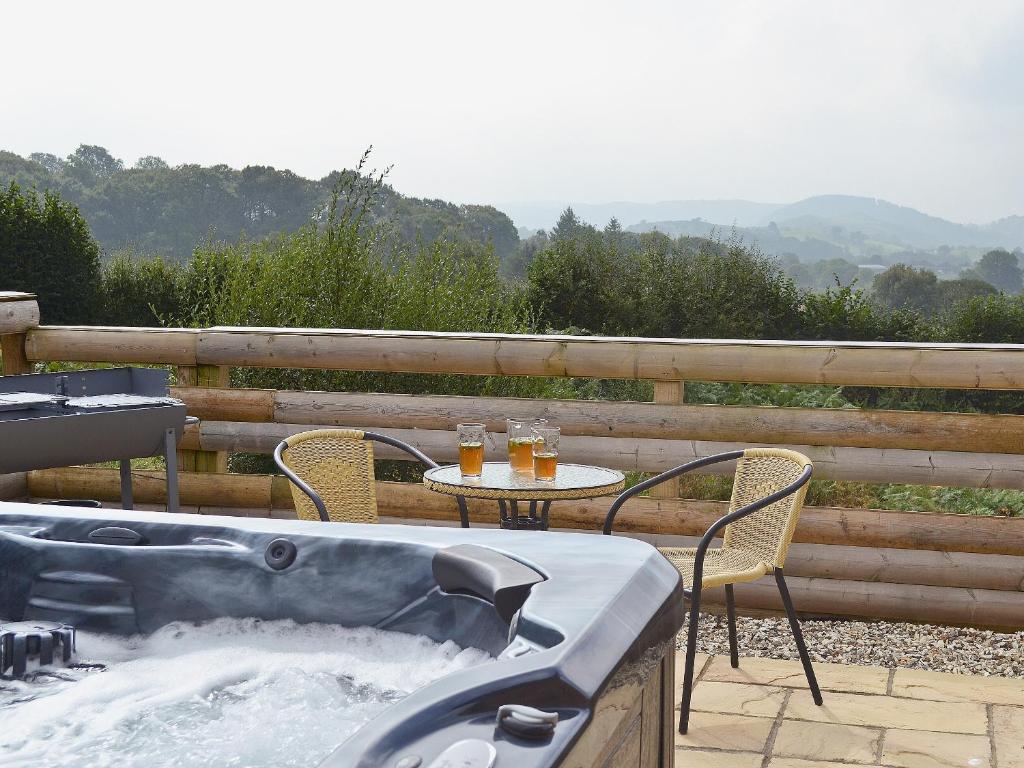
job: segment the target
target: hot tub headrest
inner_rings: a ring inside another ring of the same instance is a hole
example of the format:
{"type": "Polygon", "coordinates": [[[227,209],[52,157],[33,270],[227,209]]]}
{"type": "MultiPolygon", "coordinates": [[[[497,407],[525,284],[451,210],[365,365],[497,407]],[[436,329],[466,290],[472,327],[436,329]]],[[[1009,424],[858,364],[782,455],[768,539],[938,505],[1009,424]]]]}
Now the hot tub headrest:
{"type": "Polygon", "coordinates": [[[467,544],[452,546],[439,550],[434,556],[432,562],[433,575],[439,586],[446,592],[474,595],[492,603],[500,617],[506,622],[511,622],[513,616],[525,601],[533,585],[545,580],[543,576],[535,570],[490,548],[467,544]]]}

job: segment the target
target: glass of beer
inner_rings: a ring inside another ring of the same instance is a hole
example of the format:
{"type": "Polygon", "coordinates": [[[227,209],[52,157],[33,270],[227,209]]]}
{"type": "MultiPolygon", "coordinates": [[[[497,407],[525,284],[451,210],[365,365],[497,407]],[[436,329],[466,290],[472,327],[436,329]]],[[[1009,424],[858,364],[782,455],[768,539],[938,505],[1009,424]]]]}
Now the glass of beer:
{"type": "Polygon", "coordinates": [[[482,473],[484,447],[485,425],[480,423],[457,424],[459,446],[460,468],[462,477],[479,478],[482,473]]]}
{"type": "Polygon", "coordinates": [[[533,435],[532,455],[534,475],[537,480],[545,480],[550,481],[555,479],[557,465],[560,431],[558,427],[537,426],[532,429],[533,435]]]}
{"type": "Polygon", "coordinates": [[[518,472],[531,472],[533,468],[533,457],[532,450],[533,444],[532,425],[526,421],[514,419],[507,419],[508,460],[512,470],[518,472]]]}

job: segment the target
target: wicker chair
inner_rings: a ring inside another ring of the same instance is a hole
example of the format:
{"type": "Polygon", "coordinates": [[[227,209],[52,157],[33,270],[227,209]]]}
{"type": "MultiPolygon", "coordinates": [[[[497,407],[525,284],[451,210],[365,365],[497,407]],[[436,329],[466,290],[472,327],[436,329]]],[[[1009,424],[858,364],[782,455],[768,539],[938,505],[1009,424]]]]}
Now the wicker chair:
{"type": "Polygon", "coordinates": [[[738,460],[728,514],[716,521],[703,536],[696,548],[659,548],[665,557],[679,570],[686,584],[692,585],[684,592],[691,602],[679,727],[680,733],[687,733],[695,659],[701,591],[708,587],[725,585],[731,666],[739,667],[736,631],[733,583],[754,581],[773,572],[784,605],[814,701],[821,706],[822,698],[783,574],[783,565],[803,503],[812,471],[811,461],[797,452],[781,449],[753,448],[703,458],[667,471],[627,490],[614,501],[606,517],[603,533],[610,536],[616,514],[626,500],[662,482],[698,468],[725,461],[738,460]],[[715,536],[724,527],[724,540],[721,547],[709,548],[715,536]]]}
{"type": "MultiPolygon", "coordinates": [[[[288,437],[277,446],[274,453],[275,463],[289,479],[297,515],[300,519],[333,522],[377,523],[378,517],[375,488],[373,441],[380,442],[403,450],[428,467],[434,468],[439,465],[414,447],[389,436],[352,429],[323,429],[304,432],[288,437]]],[[[464,497],[457,497],[462,527],[469,527],[468,512],[464,497]]]]}

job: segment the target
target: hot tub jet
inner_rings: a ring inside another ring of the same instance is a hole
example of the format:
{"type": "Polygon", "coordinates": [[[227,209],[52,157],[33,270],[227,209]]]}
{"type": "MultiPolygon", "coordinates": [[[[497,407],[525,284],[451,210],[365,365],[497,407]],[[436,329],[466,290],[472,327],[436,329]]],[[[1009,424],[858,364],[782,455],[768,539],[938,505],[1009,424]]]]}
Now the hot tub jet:
{"type": "Polygon", "coordinates": [[[27,671],[29,660],[34,660],[39,667],[54,664],[55,651],[59,652],[61,660],[65,665],[69,662],[75,649],[75,631],[73,627],[55,622],[39,621],[25,621],[0,624],[0,675],[6,674],[10,668],[12,678],[19,679],[24,677],[27,671]]]}

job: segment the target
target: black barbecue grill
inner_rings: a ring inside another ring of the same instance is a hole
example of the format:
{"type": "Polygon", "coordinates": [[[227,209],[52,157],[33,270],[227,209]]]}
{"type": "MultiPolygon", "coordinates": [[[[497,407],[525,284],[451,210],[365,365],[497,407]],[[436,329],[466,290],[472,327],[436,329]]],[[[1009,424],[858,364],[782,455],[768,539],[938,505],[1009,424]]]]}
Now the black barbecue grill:
{"type": "Polygon", "coordinates": [[[168,372],[160,370],[128,367],[80,371],[6,376],[0,377],[0,474],[115,460],[120,462],[121,493],[122,507],[132,509],[132,484],[130,459],[162,455],[167,459],[167,511],[179,510],[176,451],[187,418],[184,404],[168,396],[168,372]]]}

